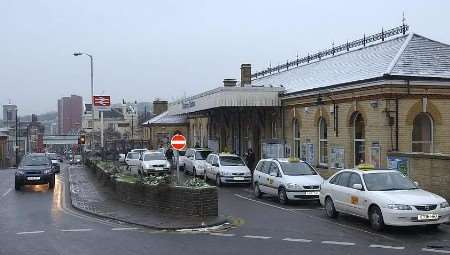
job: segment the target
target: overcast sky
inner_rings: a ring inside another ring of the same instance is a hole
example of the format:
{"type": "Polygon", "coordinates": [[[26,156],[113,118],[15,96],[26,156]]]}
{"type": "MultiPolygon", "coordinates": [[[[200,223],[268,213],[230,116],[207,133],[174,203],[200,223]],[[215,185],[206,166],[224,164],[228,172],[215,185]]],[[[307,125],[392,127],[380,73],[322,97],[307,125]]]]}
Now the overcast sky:
{"type": "Polygon", "coordinates": [[[330,47],[333,41],[337,44],[362,37],[363,33],[369,34],[400,25],[403,11],[412,31],[445,43],[450,43],[450,1],[343,1],[293,1],[238,0],[214,1],[164,1],[62,0],[0,0],[0,104],[6,104],[10,100],[19,107],[20,114],[40,113],[57,110],[57,99],[72,94],[82,95],[85,102],[89,100],[90,93],[89,58],[85,56],[73,57],[72,53],[79,50],[94,55],[94,94],[110,94],[114,102],[119,102],[124,98],[129,101],[151,101],[156,97],[169,100],[186,95],[191,95],[220,86],[224,78],[239,78],[240,63],[252,63],[253,72],[267,67],[270,62],[274,65],[306,54],[330,47]]]}

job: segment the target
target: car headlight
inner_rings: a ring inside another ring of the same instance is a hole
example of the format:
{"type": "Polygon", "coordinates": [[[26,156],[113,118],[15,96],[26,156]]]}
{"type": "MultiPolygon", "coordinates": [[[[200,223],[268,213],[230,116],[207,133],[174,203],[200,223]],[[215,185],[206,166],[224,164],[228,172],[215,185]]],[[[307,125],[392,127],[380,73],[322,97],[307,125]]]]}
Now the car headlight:
{"type": "Polygon", "coordinates": [[[444,203],[443,201],[440,205],[440,208],[446,208],[450,206],[448,202],[446,200],[444,203]]]}
{"type": "Polygon", "coordinates": [[[293,183],[289,183],[286,185],[287,189],[294,190],[298,190],[302,189],[301,185],[300,185],[293,183]]]}
{"type": "Polygon", "coordinates": [[[171,166],[169,162],[167,162],[165,166],[166,168],[170,168],[171,166]]]}
{"type": "Polygon", "coordinates": [[[387,206],[389,209],[396,210],[412,210],[411,206],[407,205],[399,204],[390,204],[387,206]]]}
{"type": "Polygon", "coordinates": [[[220,175],[223,176],[232,176],[232,174],[224,171],[220,171],[220,175]]]}
{"type": "Polygon", "coordinates": [[[24,171],[20,170],[17,170],[16,173],[18,175],[24,175],[24,171]]]}
{"type": "Polygon", "coordinates": [[[52,169],[46,169],[45,171],[44,169],[44,174],[48,174],[52,173],[52,169]]]}

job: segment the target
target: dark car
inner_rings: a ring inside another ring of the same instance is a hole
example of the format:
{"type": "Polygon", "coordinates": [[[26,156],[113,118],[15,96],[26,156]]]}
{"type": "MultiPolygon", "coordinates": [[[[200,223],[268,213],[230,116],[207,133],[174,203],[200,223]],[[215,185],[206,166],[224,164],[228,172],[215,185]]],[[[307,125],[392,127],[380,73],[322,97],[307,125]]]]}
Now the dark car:
{"type": "Polygon", "coordinates": [[[49,184],[49,189],[53,189],[55,184],[55,175],[52,167],[52,163],[46,154],[35,153],[29,154],[24,157],[15,173],[15,189],[19,191],[22,185],[28,185],[49,184]]]}

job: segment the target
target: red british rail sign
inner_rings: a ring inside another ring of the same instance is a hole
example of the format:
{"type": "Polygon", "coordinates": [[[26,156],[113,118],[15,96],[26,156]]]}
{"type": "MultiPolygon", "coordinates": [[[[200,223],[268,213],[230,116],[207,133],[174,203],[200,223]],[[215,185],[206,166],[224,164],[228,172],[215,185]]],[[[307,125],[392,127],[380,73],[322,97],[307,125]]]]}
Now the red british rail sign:
{"type": "Polygon", "coordinates": [[[110,96],[107,96],[103,95],[101,96],[93,96],[93,100],[95,109],[102,111],[103,110],[110,110],[111,104],[111,100],[110,96]]]}

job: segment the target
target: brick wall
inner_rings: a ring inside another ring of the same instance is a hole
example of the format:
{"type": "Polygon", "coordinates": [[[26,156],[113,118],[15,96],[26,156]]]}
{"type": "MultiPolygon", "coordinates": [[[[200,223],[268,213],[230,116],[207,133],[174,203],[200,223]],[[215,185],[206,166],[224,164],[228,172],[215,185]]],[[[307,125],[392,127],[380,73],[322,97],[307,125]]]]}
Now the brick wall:
{"type": "Polygon", "coordinates": [[[89,162],[87,165],[95,172],[98,181],[105,185],[110,187],[114,191],[116,198],[124,202],[146,207],[151,208],[159,212],[166,213],[177,216],[188,216],[201,217],[218,216],[218,195],[216,187],[197,188],[181,187],[176,187],[168,185],[146,185],[117,181],[110,173],[106,172],[89,162]]]}

